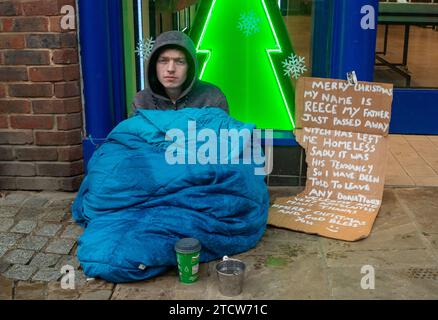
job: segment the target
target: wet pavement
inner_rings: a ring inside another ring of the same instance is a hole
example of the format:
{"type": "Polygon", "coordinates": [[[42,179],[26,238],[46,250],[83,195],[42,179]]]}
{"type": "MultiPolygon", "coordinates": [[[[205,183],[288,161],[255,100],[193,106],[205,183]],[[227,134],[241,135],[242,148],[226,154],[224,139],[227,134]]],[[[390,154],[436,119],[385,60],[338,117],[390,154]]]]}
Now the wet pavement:
{"type": "MultiPolygon", "coordinates": [[[[234,256],[244,261],[247,268],[243,293],[234,299],[438,299],[438,188],[386,188],[381,209],[370,236],[357,242],[345,242],[287,230],[269,227],[257,247],[247,252],[234,256]],[[374,272],[374,289],[370,288],[369,276],[374,272]]],[[[0,194],[0,299],[194,299],[231,299],[220,294],[214,268],[218,260],[200,265],[200,281],[192,285],[179,284],[176,268],[150,280],[125,284],[113,284],[97,279],[87,279],[82,272],[76,256],[77,240],[83,231],[71,218],[70,205],[76,193],[30,192],[7,192],[0,194]],[[75,289],[63,289],[61,285],[67,264],[74,270],[75,289]]],[[[298,188],[270,188],[271,200],[276,197],[297,194],[298,188]]]]}

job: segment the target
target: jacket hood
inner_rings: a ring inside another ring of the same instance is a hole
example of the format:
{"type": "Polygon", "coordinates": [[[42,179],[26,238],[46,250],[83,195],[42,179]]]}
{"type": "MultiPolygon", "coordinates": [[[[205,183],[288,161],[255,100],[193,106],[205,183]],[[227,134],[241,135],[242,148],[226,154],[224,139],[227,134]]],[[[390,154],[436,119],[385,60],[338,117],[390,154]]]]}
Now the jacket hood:
{"type": "Polygon", "coordinates": [[[198,79],[198,62],[196,56],[196,48],[191,38],[182,32],[178,31],[169,31],[159,35],[156,40],[151,52],[150,56],[146,63],[146,87],[149,87],[154,94],[155,95],[161,98],[169,99],[166,94],[163,87],[159,81],[156,74],[156,64],[159,55],[164,47],[171,46],[176,46],[185,52],[187,61],[189,65],[187,79],[183,85],[182,92],[179,98],[184,97],[194,86],[198,79]]]}

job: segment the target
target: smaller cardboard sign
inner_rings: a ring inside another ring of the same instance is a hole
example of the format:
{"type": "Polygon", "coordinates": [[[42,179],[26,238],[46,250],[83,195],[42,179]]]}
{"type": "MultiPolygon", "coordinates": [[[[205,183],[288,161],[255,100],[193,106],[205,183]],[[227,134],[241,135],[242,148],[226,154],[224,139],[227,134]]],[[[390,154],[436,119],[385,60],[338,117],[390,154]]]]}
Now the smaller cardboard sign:
{"type": "Polygon", "coordinates": [[[296,197],[278,198],[270,209],[268,223],[272,225],[319,235],[350,241],[358,240],[368,236],[380,207],[383,193],[387,148],[387,137],[391,111],[392,95],[392,85],[362,82],[352,86],[346,81],[341,80],[314,78],[301,78],[297,85],[297,122],[303,129],[294,131],[297,139],[306,152],[306,161],[308,165],[306,186],[304,191],[296,197]]]}
{"type": "Polygon", "coordinates": [[[270,211],[270,215],[269,224],[298,231],[349,241],[355,241],[368,236],[380,205],[369,205],[347,201],[332,200],[306,196],[305,195],[295,197],[277,198],[270,211]]]}

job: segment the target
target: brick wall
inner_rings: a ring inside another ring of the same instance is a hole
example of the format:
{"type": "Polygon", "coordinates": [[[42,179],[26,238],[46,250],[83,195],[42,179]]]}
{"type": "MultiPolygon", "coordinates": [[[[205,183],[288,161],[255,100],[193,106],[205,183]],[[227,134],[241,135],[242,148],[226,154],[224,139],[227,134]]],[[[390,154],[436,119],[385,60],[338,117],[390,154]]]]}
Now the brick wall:
{"type": "Polygon", "coordinates": [[[62,17],[61,10],[62,5],[75,5],[75,0],[0,0],[0,190],[56,190],[73,191],[78,189],[83,173],[82,146],[82,106],[80,92],[80,73],[78,59],[76,30],[62,30],[60,22],[62,17]]]}

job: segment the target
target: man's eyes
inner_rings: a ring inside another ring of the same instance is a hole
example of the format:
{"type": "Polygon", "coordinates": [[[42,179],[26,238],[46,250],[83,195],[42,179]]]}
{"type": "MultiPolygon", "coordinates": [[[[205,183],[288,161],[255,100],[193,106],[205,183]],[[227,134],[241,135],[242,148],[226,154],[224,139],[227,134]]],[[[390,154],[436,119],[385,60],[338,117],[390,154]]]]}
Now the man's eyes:
{"type": "MultiPolygon", "coordinates": [[[[186,61],[182,59],[180,60],[175,60],[175,63],[179,65],[185,65],[186,63],[186,61]]],[[[159,59],[158,62],[161,63],[169,63],[170,59],[159,59]]]]}

